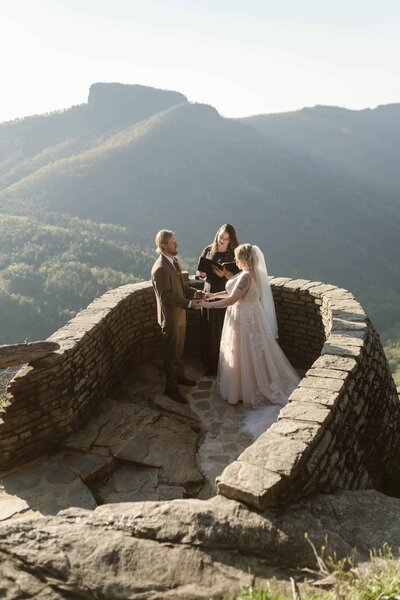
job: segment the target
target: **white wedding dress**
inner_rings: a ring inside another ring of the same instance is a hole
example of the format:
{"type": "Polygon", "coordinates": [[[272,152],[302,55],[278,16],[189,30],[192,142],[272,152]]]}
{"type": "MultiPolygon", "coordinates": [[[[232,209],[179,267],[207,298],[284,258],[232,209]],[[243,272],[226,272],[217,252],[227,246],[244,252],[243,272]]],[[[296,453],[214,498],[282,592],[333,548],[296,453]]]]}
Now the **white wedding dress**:
{"type": "Polygon", "coordinates": [[[251,283],[247,292],[234,304],[227,307],[221,340],[218,371],[217,377],[219,392],[231,405],[242,401],[244,405],[257,409],[248,413],[244,420],[243,429],[255,438],[259,436],[277,419],[280,410],[287,402],[289,396],[301,380],[276,341],[273,321],[270,322],[261,302],[259,288],[250,273],[244,271],[229,279],[225,287],[231,297],[243,277],[250,277],[251,283]]]}

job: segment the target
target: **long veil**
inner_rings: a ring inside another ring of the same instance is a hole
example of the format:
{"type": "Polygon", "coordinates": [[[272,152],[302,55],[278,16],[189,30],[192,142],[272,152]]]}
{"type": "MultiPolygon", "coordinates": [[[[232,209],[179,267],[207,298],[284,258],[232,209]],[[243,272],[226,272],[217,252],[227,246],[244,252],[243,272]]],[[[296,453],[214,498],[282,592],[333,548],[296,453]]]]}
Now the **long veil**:
{"type": "Polygon", "coordinates": [[[260,294],[260,298],[267,321],[275,338],[278,338],[278,329],[275,308],[266,265],[263,253],[258,246],[254,245],[252,247],[252,252],[254,263],[254,270],[255,278],[260,294]]]}

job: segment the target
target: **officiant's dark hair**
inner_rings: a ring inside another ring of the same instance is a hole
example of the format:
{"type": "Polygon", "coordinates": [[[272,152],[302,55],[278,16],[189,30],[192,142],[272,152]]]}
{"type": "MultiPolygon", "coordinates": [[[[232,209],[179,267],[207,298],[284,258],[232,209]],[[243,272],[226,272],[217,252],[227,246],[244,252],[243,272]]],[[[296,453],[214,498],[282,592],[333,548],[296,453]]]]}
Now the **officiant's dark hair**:
{"type": "Polygon", "coordinates": [[[214,237],[210,250],[211,254],[215,254],[218,250],[218,238],[221,233],[226,232],[229,236],[229,240],[230,238],[228,249],[233,253],[239,243],[235,229],[231,224],[223,224],[217,231],[214,237]]]}

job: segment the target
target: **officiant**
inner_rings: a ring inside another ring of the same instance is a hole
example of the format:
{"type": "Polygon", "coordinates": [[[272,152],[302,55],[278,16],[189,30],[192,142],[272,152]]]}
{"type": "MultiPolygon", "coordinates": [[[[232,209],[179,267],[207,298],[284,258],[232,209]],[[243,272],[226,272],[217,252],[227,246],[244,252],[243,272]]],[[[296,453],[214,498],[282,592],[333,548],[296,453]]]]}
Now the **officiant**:
{"type": "MultiPolygon", "coordinates": [[[[224,224],[217,230],[213,242],[204,248],[200,256],[198,268],[196,272],[196,277],[204,280],[204,291],[214,293],[224,291],[227,280],[239,272],[234,262],[234,250],[239,244],[235,228],[229,224],[224,224]]],[[[212,375],[217,373],[220,342],[226,309],[216,310],[203,309],[201,317],[201,357],[205,370],[205,374],[212,375]]]]}

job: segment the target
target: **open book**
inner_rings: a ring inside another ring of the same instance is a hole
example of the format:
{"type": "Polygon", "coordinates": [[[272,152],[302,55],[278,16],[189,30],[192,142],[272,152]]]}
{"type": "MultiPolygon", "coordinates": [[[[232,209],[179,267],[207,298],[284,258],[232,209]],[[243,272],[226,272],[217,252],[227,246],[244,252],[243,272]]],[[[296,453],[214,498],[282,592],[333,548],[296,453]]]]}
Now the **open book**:
{"type": "Polygon", "coordinates": [[[221,263],[212,259],[204,257],[200,257],[198,265],[197,270],[201,272],[206,273],[207,277],[213,274],[213,266],[221,270],[225,267],[228,271],[234,274],[238,273],[240,269],[239,269],[234,261],[221,263]]]}

